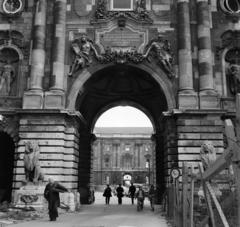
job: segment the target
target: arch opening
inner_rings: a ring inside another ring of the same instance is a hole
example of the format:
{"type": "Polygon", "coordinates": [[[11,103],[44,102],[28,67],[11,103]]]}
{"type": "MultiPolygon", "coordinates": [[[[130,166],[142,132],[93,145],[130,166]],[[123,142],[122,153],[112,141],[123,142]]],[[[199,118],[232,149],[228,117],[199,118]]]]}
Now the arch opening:
{"type": "Polygon", "coordinates": [[[0,202],[5,202],[3,201],[11,202],[12,198],[12,193],[13,177],[14,161],[15,147],[13,139],[6,133],[1,131],[0,134],[0,148],[1,146],[0,155],[0,183],[1,181],[0,188],[0,202]]]}
{"type": "MultiPolygon", "coordinates": [[[[152,177],[156,174],[155,162],[158,158],[156,152],[156,143],[152,138],[152,134],[159,133],[161,130],[158,120],[164,111],[167,111],[173,107],[169,107],[169,103],[164,90],[165,84],[160,84],[148,71],[130,65],[122,66],[114,65],[116,66],[107,67],[95,72],[89,79],[82,83],[81,90],[79,90],[74,109],[79,110],[86,123],[79,128],[80,135],[79,152],[79,157],[84,157],[79,164],[79,191],[81,195],[81,203],[87,203],[94,200],[94,198],[89,199],[92,194],[90,189],[93,184],[103,185],[108,181],[110,184],[125,183],[124,176],[126,172],[130,172],[132,176],[132,181],[136,183],[145,184],[163,185],[164,177],[158,178],[152,177]],[[136,108],[144,113],[148,118],[152,125],[150,132],[124,132],[121,136],[119,132],[113,132],[104,137],[105,143],[103,143],[103,138],[98,141],[99,135],[94,129],[97,119],[106,111],[117,106],[130,106],[136,108]],[[93,170],[97,168],[99,173],[93,174],[93,170]],[[161,183],[155,181],[160,178],[161,183]],[[98,151],[98,155],[94,154],[98,151]]],[[[161,165],[158,171],[164,172],[164,159],[161,157],[158,165],[161,165]]],[[[172,93],[169,86],[168,94],[172,93]]],[[[160,175],[165,176],[162,172],[160,175]]]]}

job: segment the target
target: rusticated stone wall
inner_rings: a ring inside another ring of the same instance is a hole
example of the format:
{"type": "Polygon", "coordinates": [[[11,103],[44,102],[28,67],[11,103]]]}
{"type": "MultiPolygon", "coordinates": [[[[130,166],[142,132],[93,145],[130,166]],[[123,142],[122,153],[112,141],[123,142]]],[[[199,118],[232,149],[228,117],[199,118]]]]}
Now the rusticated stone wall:
{"type": "MultiPolygon", "coordinates": [[[[27,112],[21,112],[21,117],[19,129],[19,138],[20,136],[19,146],[17,151],[21,158],[16,163],[14,177],[14,188],[18,188],[22,186],[22,182],[25,178],[24,171],[23,156],[25,148],[25,143],[30,140],[37,140],[40,148],[40,157],[41,167],[45,175],[51,175],[55,177],[55,180],[61,182],[66,187],[72,189],[77,189],[78,185],[78,174],[79,152],[79,132],[78,134],[79,120],[74,116],[70,117],[66,114],[62,114],[58,111],[51,111],[45,112],[31,111],[31,113],[27,112]]],[[[47,179],[45,176],[45,182],[47,179]]]]}

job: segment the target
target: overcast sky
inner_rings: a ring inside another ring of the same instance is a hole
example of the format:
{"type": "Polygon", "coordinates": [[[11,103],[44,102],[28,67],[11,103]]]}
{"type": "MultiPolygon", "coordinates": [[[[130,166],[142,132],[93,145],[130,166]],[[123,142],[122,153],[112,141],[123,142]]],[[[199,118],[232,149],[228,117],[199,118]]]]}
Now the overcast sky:
{"type": "Polygon", "coordinates": [[[116,107],[109,110],[102,114],[96,123],[95,127],[152,127],[152,125],[148,117],[141,111],[135,108],[127,106],[128,107],[116,107]]]}

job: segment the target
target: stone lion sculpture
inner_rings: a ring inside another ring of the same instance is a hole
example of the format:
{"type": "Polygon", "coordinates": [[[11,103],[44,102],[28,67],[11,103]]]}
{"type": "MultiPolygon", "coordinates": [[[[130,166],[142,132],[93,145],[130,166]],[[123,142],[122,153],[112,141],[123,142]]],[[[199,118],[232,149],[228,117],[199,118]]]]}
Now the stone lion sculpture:
{"type": "Polygon", "coordinates": [[[23,159],[25,168],[25,172],[26,182],[30,181],[32,182],[36,182],[44,179],[44,175],[41,169],[40,164],[39,157],[40,159],[40,150],[38,144],[38,142],[34,140],[30,141],[28,141],[25,145],[25,151],[23,159]]]}
{"type": "Polygon", "coordinates": [[[216,160],[217,159],[216,154],[215,148],[213,147],[212,142],[208,141],[204,141],[202,145],[201,144],[200,155],[200,160],[202,161],[203,165],[203,166],[205,170],[211,166],[216,160]]]}

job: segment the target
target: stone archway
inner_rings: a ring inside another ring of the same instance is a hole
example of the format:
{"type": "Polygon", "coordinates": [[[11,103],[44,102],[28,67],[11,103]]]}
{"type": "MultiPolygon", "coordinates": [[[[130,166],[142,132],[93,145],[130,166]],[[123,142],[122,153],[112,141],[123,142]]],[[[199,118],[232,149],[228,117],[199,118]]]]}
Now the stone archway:
{"type": "MultiPolygon", "coordinates": [[[[66,107],[73,111],[79,111],[85,120],[85,124],[79,128],[80,135],[79,152],[79,163],[78,188],[81,195],[81,203],[90,203],[93,201],[92,194],[90,189],[92,184],[92,168],[93,164],[92,155],[92,147],[93,143],[96,138],[94,134],[92,134],[94,125],[98,117],[105,111],[113,106],[126,105],[133,106],[143,111],[149,118],[154,126],[155,133],[161,133],[161,128],[159,124],[159,119],[163,112],[170,111],[176,108],[176,103],[173,90],[173,83],[165,73],[156,65],[156,71],[149,64],[135,65],[117,65],[111,64],[104,67],[97,65],[88,69],[84,69],[74,82],[68,94],[67,98],[66,107]]],[[[164,185],[164,152],[163,141],[154,139],[158,153],[156,159],[158,162],[157,178],[159,182],[156,182],[157,185],[164,185]]]]}
{"type": "MultiPolygon", "coordinates": [[[[78,96],[84,94],[88,88],[89,84],[91,84],[90,80],[94,78],[91,76],[97,73],[97,72],[115,65],[113,63],[106,66],[105,66],[98,64],[89,68],[84,69],[78,76],[72,85],[71,89],[68,93],[66,100],[66,109],[73,110],[71,111],[77,110],[75,106],[77,101],[78,96]]],[[[170,111],[176,108],[176,101],[174,93],[173,84],[169,78],[166,74],[158,65],[154,64],[149,64],[143,63],[140,65],[135,65],[130,63],[127,65],[138,68],[144,71],[149,74],[151,78],[153,78],[162,90],[166,97],[168,107],[168,111],[170,111]]]]}
{"type": "Polygon", "coordinates": [[[14,163],[15,146],[13,140],[6,132],[0,131],[0,148],[1,146],[0,153],[0,180],[1,184],[0,185],[0,202],[2,202],[6,201],[11,202],[12,198],[13,175],[14,163]]]}

